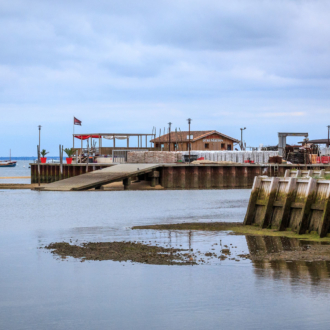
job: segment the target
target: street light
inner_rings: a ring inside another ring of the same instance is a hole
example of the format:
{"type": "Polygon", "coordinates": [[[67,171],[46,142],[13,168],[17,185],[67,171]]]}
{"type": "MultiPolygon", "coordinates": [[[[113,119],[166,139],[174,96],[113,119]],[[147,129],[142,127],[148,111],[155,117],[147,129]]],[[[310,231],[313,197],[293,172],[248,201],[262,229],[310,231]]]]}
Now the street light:
{"type": "Polygon", "coordinates": [[[38,153],[38,185],[40,188],[40,160],[41,162],[40,155],[40,143],[41,127],[43,126],[39,125],[38,126],[39,134],[39,138],[38,153]]]}
{"type": "Polygon", "coordinates": [[[241,150],[245,149],[243,147],[243,132],[246,128],[245,126],[244,128],[240,128],[241,132],[241,150]]]}
{"type": "Polygon", "coordinates": [[[330,125],[327,126],[328,130],[328,141],[327,146],[329,149],[329,143],[330,145],[329,141],[330,135],[330,125]]]}
{"type": "Polygon", "coordinates": [[[38,125],[39,135],[39,152],[40,150],[40,142],[41,128],[43,126],[39,125],[38,125]]]}
{"type": "Polygon", "coordinates": [[[168,124],[169,126],[169,151],[171,151],[171,124],[173,123],[169,122],[168,124]]]}
{"type": "Polygon", "coordinates": [[[190,148],[191,150],[190,144],[191,146],[190,141],[191,136],[190,133],[190,126],[192,119],[190,118],[187,119],[189,127],[189,131],[188,142],[189,140],[188,144],[189,156],[189,165],[190,163],[190,148]]]}

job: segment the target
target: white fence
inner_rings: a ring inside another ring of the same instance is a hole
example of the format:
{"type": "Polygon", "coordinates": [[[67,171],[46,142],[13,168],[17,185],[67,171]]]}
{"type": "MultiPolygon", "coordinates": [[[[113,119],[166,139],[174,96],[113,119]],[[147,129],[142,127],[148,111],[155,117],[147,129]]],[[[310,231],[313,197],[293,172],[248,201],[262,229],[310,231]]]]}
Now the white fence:
{"type": "MultiPolygon", "coordinates": [[[[190,154],[193,155],[197,155],[197,158],[204,157],[205,160],[214,161],[226,161],[230,162],[243,163],[248,160],[252,161],[259,164],[264,164],[268,163],[269,157],[278,156],[278,151],[191,151],[190,154]]],[[[187,155],[190,153],[187,151],[182,151],[182,156],[187,155]]]]}

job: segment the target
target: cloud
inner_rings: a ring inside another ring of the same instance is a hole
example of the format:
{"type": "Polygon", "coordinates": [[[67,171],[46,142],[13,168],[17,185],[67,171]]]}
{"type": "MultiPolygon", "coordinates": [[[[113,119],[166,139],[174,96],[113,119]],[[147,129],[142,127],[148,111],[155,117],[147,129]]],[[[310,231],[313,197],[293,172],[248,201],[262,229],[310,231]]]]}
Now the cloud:
{"type": "Polygon", "coordinates": [[[70,130],[72,114],[83,117],[86,130],[133,131],[150,131],[153,126],[163,127],[169,120],[179,127],[184,127],[186,118],[192,117],[196,129],[216,129],[234,137],[239,135],[239,125],[250,125],[245,137],[251,139],[248,144],[271,143],[277,131],[286,129],[310,131],[314,138],[322,137],[317,126],[322,125],[329,108],[330,66],[328,59],[330,48],[330,4],[326,2],[251,0],[216,1],[212,0],[148,1],[70,0],[66,1],[34,0],[27,1],[19,0],[6,1],[0,0],[1,35],[0,72],[0,107],[1,115],[0,130],[22,154],[28,149],[20,147],[20,138],[30,135],[31,128],[41,123],[53,134],[63,125],[66,144],[71,143],[70,130]],[[12,126],[18,120],[23,122],[18,133],[12,126]],[[261,124],[270,134],[257,135],[261,124]],[[311,112],[321,111],[323,116],[308,118],[311,112]]]}

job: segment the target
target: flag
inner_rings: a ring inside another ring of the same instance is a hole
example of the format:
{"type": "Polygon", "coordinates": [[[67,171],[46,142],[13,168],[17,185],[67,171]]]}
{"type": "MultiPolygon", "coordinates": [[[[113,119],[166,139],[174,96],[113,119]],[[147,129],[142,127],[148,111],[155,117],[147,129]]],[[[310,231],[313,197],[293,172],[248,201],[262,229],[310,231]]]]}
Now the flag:
{"type": "Polygon", "coordinates": [[[80,125],[81,127],[82,122],[76,118],[74,116],[74,125],[80,125]]]}

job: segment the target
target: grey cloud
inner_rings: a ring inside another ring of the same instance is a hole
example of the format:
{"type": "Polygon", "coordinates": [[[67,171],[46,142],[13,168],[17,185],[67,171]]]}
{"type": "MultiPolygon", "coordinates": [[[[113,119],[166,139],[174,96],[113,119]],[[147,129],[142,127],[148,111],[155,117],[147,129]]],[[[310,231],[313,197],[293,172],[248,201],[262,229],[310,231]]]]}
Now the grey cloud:
{"type": "MultiPolygon", "coordinates": [[[[168,120],[184,121],[187,115],[194,117],[196,125],[209,126],[226,124],[229,132],[243,121],[253,127],[258,128],[258,121],[271,129],[274,122],[280,127],[286,114],[308,113],[309,108],[327,110],[330,106],[328,93],[330,73],[330,63],[328,59],[330,48],[330,4],[324,1],[283,1],[251,0],[213,1],[209,0],[151,1],[68,0],[64,1],[36,0],[0,0],[0,109],[2,116],[0,131],[5,130],[6,123],[12,123],[14,117],[20,116],[30,122],[34,113],[54,127],[71,111],[89,118],[88,122],[96,127],[102,117],[110,116],[117,127],[125,127],[127,118],[132,118],[138,129],[144,130],[147,124],[152,126],[168,120]],[[149,118],[141,123],[138,119],[144,115],[149,118]],[[54,116],[45,115],[54,110],[54,116]],[[67,109],[62,112],[55,109],[67,109]]],[[[310,122],[307,116],[293,116],[291,124],[299,129],[310,122]]]]}

